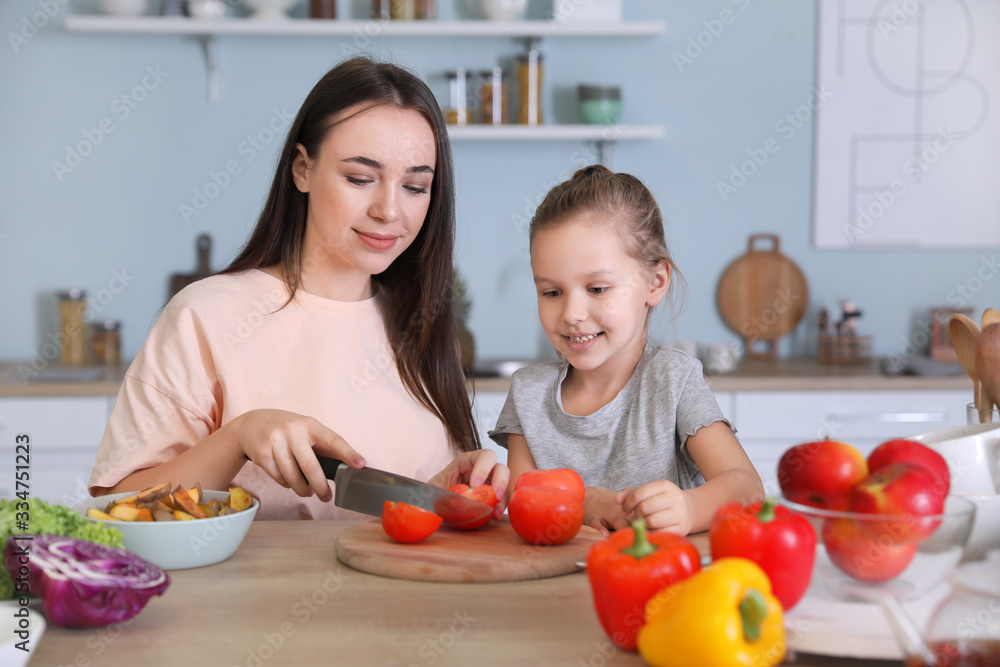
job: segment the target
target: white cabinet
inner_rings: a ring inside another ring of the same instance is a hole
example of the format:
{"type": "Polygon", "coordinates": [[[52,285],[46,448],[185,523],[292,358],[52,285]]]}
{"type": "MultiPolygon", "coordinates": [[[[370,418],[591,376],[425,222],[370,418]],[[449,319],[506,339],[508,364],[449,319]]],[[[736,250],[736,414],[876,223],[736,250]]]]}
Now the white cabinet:
{"type": "Polygon", "coordinates": [[[0,497],[11,498],[17,490],[14,476],[15,464],[15,438],[23,433],[29,438],[30,496],[71,506],[88,497],[87,484],[100,442],[104,432],[113,398],[102,396],[79,397],[12,397],[0,399],[0,497]]]}
{"type": "Polygon", "coordinates": [[[494,428],[507,396],[506,392],[491,392],[476,392],[473,401],[473,412],[477,428],[483,447],[494,450],[497,454],[499,462],[506,464],[507,458],[507,450],[493,442],[488,435],[488,431],[494,428]]]}
{"type": "Polygon", "coordinates": [[[965,389],[934,391],[739,391],[734,394],[732,415],[739,439],[761,476],[768,494],[776,495],[780,492],[776,479],[777,464],[784,451],[794,445],[827,437],[849,443],[866,455],[876,446],[886,440],[966,424],[966,407],[970,393],[965,389]]]}

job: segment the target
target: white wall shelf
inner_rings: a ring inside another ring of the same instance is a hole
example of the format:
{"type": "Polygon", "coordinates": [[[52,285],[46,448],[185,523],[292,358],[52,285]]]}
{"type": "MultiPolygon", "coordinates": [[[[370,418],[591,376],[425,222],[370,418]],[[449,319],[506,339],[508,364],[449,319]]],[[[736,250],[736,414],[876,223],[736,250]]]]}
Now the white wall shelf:
{"type": "MultiPolygon", "coordinates": [[[[666,24],[661,21],[582,22],[531,20],[502,22],[481,20],[436,21],[409,21],[288,19],[283,21],[266,21],[249,19],[197,20],[184,17],[119,17],[99,15],[68,15],[63,25],[67,31],[106,34],[184,35],[198,37],[204,45],[210,101],[219,100],[218,48],[217,37],[228,35],[267,36],[356,36],[395,38],[492,38],[506,37],[527,39],[589,37],[654,37],[666,31],[666,24]]],[[[613,143],[626,140],[654,140],[664,137],[664,127],[655,125],[627,126],[569,124],[561,125],[449,126],[449,136],[456,141],[595,141],[598,147],[601,163],[610,166],[613,143]]]]}
{"type": "Polygon", "coordinates": [[[624,37],[655,36],[664,32],[667,26],[660,21],[586,22],[563,22],[535,20],[500,22],[480,20],[440,21],[319,20],[309,19],[291,19],[284,21],[267,21],[247,19],[200,20],[180,17],[117,17],[98,15],[69,15],[65,20],[65,28],[70,31],[110,33],[175,34],[199,35],[346,36],[361,34],[372,37],[491,37],[537,38],[554,37],[624,37]]]}

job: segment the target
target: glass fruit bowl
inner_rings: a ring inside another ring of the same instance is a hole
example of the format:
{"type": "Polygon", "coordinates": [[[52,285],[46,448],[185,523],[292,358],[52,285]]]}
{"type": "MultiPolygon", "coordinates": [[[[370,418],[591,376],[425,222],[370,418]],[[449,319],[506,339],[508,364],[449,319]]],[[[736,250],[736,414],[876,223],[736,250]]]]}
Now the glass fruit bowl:
{"type": "Polygon", "coordinates": [[[885,595],[891,595],[901,600],[919,597],[944,579],[961,561],[974,522],[975,504],[961,497],[947,496],[943,513],[925,516],[870,514],[822,509],[795,503],[782,497],[780,504],[810,520],[817,536],[817,550],[811,586],[818,586],[835,598],[853,601],[861,600],[875,602],[885,595]]]}

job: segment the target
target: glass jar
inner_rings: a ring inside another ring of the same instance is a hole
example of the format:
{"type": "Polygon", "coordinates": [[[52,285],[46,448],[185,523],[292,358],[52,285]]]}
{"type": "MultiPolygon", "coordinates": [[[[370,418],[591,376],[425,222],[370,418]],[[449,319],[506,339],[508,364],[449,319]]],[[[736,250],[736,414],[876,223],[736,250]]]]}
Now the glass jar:
{"type": "MultiPolygon", "coordinates": [[[[956,569],[948,578],[953,590],[940,604],[931,617],[926,634],[926,641],[936,657],[935,666],[940,667],[983,667],[1000,665],[1000,603],[1000,549],[988,553],[985,560],[965,564],[956,569]]],[[[908,667],[923,667],[925,661],[910,658],[907,662],[908,667]]]]}
{"type": "Polygon", "coordinates": [[[509,123],[507,85],[502,68],[496,67],[481,72],[481,82],[479,88],[479,101],[480,123],[496,125],[509,123]]]}
{"type": "Polygon", "coordinates": [[[99,362],[111,365],[119,364],[121,356],[121,322],[114,320],[107,320],[93,324],[92,335],[92,349],[95,357],[99,362]]]}
{"type": "Polygon", "coordinates": [[[542,56],[538,50],[532,48],[527,52],[518,56],[517,61],[518,105],[518,124],[537,125],[542,124],[543,118],[541,100],[543,71],[542,56]]]}
{"type": "Polygon", "coordinates": [[[447,124],[458,125],[467,125],[469,121],[468,96],[468,74],[466,69],[460,68],[446,73],[449,82],[450,104],[445,114],[445,120],[447,124]]]}
{"type": "Polygon", "coordinates": [[[86,336],[85,314],[86,310],[85,291],[76,288],[59,293],[60,333],[59,339],[61,345],[60,360],[62,364],[74,366],[84,365],[86,361],[86,350],[85,346],[86,336]]]}
{"type": "Polygon", "coordinates": [[[390,19],[397,20],[412,20],[417,18],[417,0],[375,0],[373,14],[373,18],[386,20],[390,19]]]}
{"type": "Polygon", "coordinates": [[[336,0],[310,0],[310,18],[319,19],[336,19],[336,0]]]}
{"type": "Polygon", "coordinates": [[[435,0],[416,0],[415,7],[415,18],[419,20],[432,20],[437,18],[436,4],[435,0]]]}

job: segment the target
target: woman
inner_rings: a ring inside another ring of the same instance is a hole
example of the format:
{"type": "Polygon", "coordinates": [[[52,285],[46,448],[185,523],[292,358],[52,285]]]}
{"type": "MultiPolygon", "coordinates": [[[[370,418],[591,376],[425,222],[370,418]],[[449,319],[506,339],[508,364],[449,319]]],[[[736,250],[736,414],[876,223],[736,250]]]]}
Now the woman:
{"type": "Polygon", "coordinates": [[[450,146],[439,106],[427,86],[411,73],[395,66],[355,57],[329,71],[307,96],[287,136],[267,201],[246,247],[224,272],[187,287],[168,304],[127,373],[105,433],[89,485],[92,495],[140,489],[164,482],[222,490],[232,483],[245,487],[261,500],[260,518],[334,518],[345,515],[329,503],[332,493],[315,453],[336,457],[355,467],[369,465],[444,486],[463,481],[475,485],[490,481],[502,499],[509,473],[490,450],[481,450],[459,361],[452,311],[454,187],[450,146]]]}

